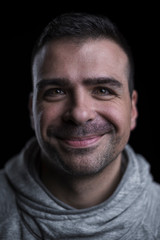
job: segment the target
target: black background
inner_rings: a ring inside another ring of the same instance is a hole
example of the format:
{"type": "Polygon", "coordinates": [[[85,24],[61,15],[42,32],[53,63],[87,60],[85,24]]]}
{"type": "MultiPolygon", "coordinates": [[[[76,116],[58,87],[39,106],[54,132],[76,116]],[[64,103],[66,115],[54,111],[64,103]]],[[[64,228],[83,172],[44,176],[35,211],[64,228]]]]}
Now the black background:
{"type": "Polygon", "coordinates": [[[160,128],[159,123],[160,119],[159,112],[159,88],[160,50],[159,46],[160,40],[159,34],[160,28],[160,19],[158,11],[159,7],[153,3],[138,4],[128,3],[123,4],[123,2],[119,3],[112,1],[112,3],[105,2],[85,3],[80,2],[72,3],[67,2],[66,5],[62,2],[56,3],[54,1],[48,2],[45,1],[43,4],[38,3],[35,5],[22,3],[17,5],[9,3],[1,7],[1,46],[0,55],[1,59],[0,63],[1,67],[1,132],[1,147],[2,155],[0,163],[1,169],[8,159],[19,152],[29,138],[34,134],[30,126],[28,107],[28,99],[31,88],[30,57],[33,45],[45,25],[54,17],[64,12],[79,11],[104,14],[117,24],[127,39],[131,46],[135,62],[136,71],[135,78],[136,88],[139,94],[138,106],[139,114],[138,122],[136,130],[131,134],[130,143],[136,151],[144,156],[151,165],[151,171],[156,181],[160,183],[160,173],[159,140],[160,128]]]}

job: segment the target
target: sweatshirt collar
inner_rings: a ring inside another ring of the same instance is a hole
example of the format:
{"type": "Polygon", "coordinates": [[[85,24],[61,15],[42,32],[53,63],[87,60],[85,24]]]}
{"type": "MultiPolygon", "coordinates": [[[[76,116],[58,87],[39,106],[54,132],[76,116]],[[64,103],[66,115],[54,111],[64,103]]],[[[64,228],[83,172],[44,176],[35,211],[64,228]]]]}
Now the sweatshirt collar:
{"type": "MultiPolygon", "coordinates": [[[[22,152],[7,164],[5,169],[9,180],[15,190],[17,206],[20,215],[25,226],[34,234],[39,237],[42,237],[42,233],[48,239],[68,239],[80,236],[84,237],[87,236],[96,236],[96,234],[100,234],[105,231],[109,231],[121,221],[123,226],[123,220],[128,210],[133,204],[141,193],[147,184],[146,180],[148,175],[148,164],[143,160],[139,162],[140,156],[136,156],[132,149],[129,145],[126,146],[124,152],[128,160],[128,165],[119,185],[111,197],[104,202],[96,206],[85,209],[76,209],[71,207],[57,199],[48,191],[40,180],[37,173],[35,178],[35,167],[34,163],[39,151],[38,142],[33,138],[22,151],[22,152]]],[[[135,215],[139,217],[139,212],[135,211],[135,215]]],[[[117,231],[117,234],[121,235],[122,233],[117,231]]]]}

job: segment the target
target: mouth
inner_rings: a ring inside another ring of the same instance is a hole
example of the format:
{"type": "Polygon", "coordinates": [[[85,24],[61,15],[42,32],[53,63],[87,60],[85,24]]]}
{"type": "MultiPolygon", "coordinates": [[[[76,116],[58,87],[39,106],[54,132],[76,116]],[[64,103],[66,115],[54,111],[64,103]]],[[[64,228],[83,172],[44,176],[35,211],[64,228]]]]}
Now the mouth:
{"type": "Polygon", "coordinates": [[[87,148],[92,146],[98,143],[98,142],[102,137],[104,135],[99,135],[101,136],[95,136],[79,137],[74,137],[67,139],[60,139],[60,142],[63,144],[69,146],[67,147],[78,148],[87,148]]]}

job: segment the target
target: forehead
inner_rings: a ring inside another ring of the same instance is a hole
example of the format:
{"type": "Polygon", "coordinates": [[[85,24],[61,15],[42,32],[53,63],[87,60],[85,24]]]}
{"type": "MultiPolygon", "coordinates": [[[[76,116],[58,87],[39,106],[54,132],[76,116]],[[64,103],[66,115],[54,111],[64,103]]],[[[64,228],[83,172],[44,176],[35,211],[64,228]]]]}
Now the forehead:
{"type": "Polygon", "coordinates": [[[106,77],[110,77],[117,78],[121,81],[127,80],[128,76],[128,59],[125,53],[121,47],[113,41],[106,39],[98,39],[96,40],[90,39],[84,42],[76,42],[69,40],[62,40],[50,42],[45,45],[38,53],[35,58],[33,66],[33,73],[34,81],[39,81],[43,78],[57,77],[61,78],[74,79],[77,81],[81,79],[95,77],[99,77],[99,75],[106,77]]]}

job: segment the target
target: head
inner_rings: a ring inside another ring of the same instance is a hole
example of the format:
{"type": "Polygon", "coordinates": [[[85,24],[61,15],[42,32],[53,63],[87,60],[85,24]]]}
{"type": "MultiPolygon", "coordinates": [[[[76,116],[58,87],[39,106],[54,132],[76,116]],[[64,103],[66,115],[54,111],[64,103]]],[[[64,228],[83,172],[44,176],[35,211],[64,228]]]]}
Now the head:
{"type": "MultiPolygon", "coordinates": [[[[37,40],[32,52],[31,69],[33,66],[34,60],[37,53],[44,45],[51,41],[64,39],[70,39],[74,42],[80,43],[85,41],[88,39],[109,39],[113,41],[119,45],[123,50],[126,54],[128,58],[128,84],[130,95],[132,97],[132,92],[134,88],[134,62],[131,50],[126,40],[119,30],[115,24],[110,21],[106,16],[99,15],[95,15],[83,13],[67,13],[59,16],[54,19],[46,26],[37,40]]],[[[34,75],[33,78],[34,80],[34,75]]]]}
{"type": "Polygon", "coordinates": [[[137,112],[136,106],[137,96],[133,82],[134,69],[132,57],[129,47],[124,38],[113,23],[107,17],[76,13],[71,14],[65,14],[56,18],[47,25],[37,42],[33,51],[32,60],[33,94],[30,105],[32,124],[42,151],[43,159],[50,162],[57,170],[70,174],[79,175],[91,175],[96,174],[101,171],[110,163],[121,156],[123,150],[128,141],[130,135],[130,131],[134,129],[136,124],[137,112]]]}

